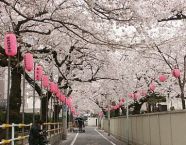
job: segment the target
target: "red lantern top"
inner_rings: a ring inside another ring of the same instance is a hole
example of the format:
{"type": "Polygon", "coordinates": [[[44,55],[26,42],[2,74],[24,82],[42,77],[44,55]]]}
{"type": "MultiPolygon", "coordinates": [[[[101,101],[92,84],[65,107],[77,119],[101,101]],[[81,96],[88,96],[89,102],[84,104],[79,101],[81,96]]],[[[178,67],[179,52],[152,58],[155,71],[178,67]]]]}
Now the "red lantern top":
{"type": "Polygon", "coordinates": [[[5,36],[4,42],[4,46],[5,52],[7,56],[15,56],[17,53],[17,43],[15,34],[11,33],[7,33],[5,36]]]}
{"type": "Polygon", "coordinates": [[[26,53],[24,56],[24,66],[27,71],[32,71],[33,69],[33,55],[30,53],[26,53]]]}

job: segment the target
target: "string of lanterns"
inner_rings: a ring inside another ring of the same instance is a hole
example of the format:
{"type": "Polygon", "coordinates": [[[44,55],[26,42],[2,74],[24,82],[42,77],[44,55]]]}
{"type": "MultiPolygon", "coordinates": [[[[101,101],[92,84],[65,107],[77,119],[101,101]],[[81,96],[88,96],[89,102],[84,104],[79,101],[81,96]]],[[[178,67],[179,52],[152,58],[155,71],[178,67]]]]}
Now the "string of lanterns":
{"type": "MultiPolygon", "coordinates": [[[[57,84],[49,80],[49,77],[45,74],[43,74],[43,69],[41,65],[37,65],[35,68],[35,77],[35,81],[40,81],[42,82],[42,86],[46,89],[50,88],[49,89],[49,91],[61,102],[65,103],[70,109],[72,114],[76,113],[75,112],[75,110],[72,106],[72,98],[67,98],[60,90],[57,84]]],[[[4,45],[5,53],[9,58],[14,56],[17,55],[17,46],[16,35],[12,33],[7,33],[5,36],[4,41],[4,45]]],[[[29,52],[28,52],[24,54],[23,59],[24,66],[24,70],[30,72],[34,69],[34,63],[33,54],[29,52]]],[[[9,92],[8,93],[8,98],[9,96],[9,92]]],[[[10,80],[10,78],[7,79],[10,80]]],[[[9,91],[9,87],[8,90],[9,91]]],[[[9,60],[10,62],[10,59],[9,60]]],[[[9,107],[9,104],[8,105],[9,107]]]]}

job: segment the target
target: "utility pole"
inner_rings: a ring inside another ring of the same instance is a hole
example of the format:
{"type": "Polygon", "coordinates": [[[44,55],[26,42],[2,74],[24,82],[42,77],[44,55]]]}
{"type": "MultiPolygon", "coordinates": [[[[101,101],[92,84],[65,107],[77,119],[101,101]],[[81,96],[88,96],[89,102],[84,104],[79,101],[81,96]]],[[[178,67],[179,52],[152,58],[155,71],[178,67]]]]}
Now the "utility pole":
{"type": "Polygon", "coordinates": [[[127,121],[127,145],[129,145],[129,114],[128,101],[128,95],[126,98],[127,109],[126,113],[127,121]]]}
{"type": "Polygon", "coordinates": [[[105,94],[107,99],[108,109],[108,136],[110,136],[110,100],[107,94],[105,94]]]}

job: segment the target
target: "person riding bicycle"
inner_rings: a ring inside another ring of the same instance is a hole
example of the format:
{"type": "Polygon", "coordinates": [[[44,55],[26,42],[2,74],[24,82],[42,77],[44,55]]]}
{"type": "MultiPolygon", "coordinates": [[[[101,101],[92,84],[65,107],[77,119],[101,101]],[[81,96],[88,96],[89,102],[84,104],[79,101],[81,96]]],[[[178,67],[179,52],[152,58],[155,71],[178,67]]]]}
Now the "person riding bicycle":
{"type": "Polygon", "coordinates": [[[78,121],[79,132],[83,132],[82,128],[84,127],[84,122],[82,118],[79,118],[78,121]]]}

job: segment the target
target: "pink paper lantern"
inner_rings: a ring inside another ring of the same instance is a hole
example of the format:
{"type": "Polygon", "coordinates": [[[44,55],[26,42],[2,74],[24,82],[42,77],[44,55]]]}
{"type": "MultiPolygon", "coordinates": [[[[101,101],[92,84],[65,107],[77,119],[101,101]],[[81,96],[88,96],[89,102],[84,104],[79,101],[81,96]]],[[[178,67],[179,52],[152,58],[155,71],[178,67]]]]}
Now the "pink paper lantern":
{"type": "Polygon", "coordinates": [[[119,105],[120,104],[116,105],[117,109],[121,108],[120,107],[119,105]]]}
{"type": "Polygon", "coordinates": [[[150,91],[155,91],[156,85],[155,87],[154,83],[151,83],[149,86],[150,91]]]}
{"type": "Polygon", "coordinates": [[[7,33],[5,36],[4,42],[4,46],[5,52],[7,56],[15,56],[17,53],[17,43],[15,34],[11,33],[7,33]]]}
{"type": "Polygon", "coordinates": [[[66,105],[69,107],[71,107],[71,104],[68,98],[66,100],[66,105]]]}
{"type": "Polygon", "coordinates": [[[44,88],[48,88],[49,86],[49,79],[47,75],[43,75],[42,78],[42,83],[44,88]]]}
{"type": "Polygon", "coordinates": [[[122,106],[123,104],[123,102],[121,100],[119,103],[119,106],[122,106]]]}
{"type": "Polygon", "coordinates": [[[172,70],[172,74],[175,78],[179,78],[181,73],[180,74],[180,70],[178,69],[174,69],[172,70]]]}
{"type": "Polygon", "coordinates": [[[57,98],[60,98],[61,94],[59,90],[56,95],[57,98]]]}
{"type": "Polygon", "coordinates": [[[62,102],[65,102],[65,97],[62,93],[60,97],[60,98],[62,102]]]}
{"type": "Polygon", "coordinates": [[[140,95],[137,91],[135,94],[134,92],[133,100],[138,100],[140,96],[140,95]]]}
{"type": "Polygon", "coordinates": [[[159,77],[159,81],[162,82],[166,81],[167,79],[168,78],[164,75],[160,75],[159,77]]]}
{"type": "Polygon", "coordinates": [[[129,98],[134,99],[134,94],[133,93],[129,93],[128,96],[129,98]]]}
{"type": "Polygon", "coordinates": [[[33,69],[33,55],[30,53],[26,53],[24,56],[24,66],[27,71],[32,71],[33,69]]]}
{"type": "Polygon", "coordinates": [[[72,97],[69,97],[68,99],[70,103],[71,105],[72,103],[72,97]]]}
{"type": "Polygon", "coordinates": [[[71,111],[73,115],[75,112],[75,110],[73,109],[71,111]]]}
{"type": "Polygon", "coordinates": [[[50,82],[50,90],[53,94],[55,91],[55,83],[54,82],[50,82]]]}
{"type": "Polygon", "coordinates": [[[59,89],[57,84],[56,83],[52,84],[54,85],[53,88],[54,86],[53,91],[53,93],[56,94],[58,93],[59,89]]]}
{"type": "Polygon", "coordinates": [[[37,67],[36,65],[35,72],[35,80],[40,81],[42,78],[43,72],[43,68],[42,67],[38,65],[37,67]]]}
{"type": "Polygon", "coordinates": [[[141,90],[141,94],[140,92],[141,96],[146,96],[147,94],[148,93],[144,90],[141,90]]]}
{"type": "Polygon", "coordinates": [[[121,100],[124,104],[125,100],[123,97],[121,100]]]}

